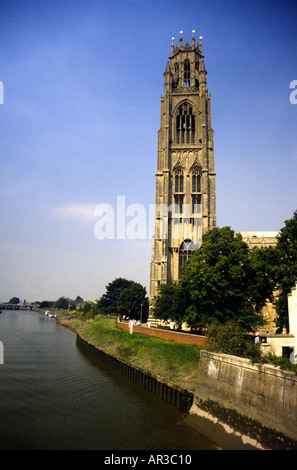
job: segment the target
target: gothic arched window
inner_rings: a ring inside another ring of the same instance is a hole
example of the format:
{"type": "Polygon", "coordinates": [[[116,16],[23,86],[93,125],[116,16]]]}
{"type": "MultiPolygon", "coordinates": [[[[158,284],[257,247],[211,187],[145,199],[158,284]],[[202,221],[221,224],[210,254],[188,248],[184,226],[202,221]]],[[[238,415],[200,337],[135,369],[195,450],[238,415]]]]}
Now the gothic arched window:
{"type": "Polygon", "coordinates": [[[201,201],[202,197],[201,192],[201,177],[202,171],[201,167],[197,164],[195,164],[192,168],[192,210],[193,214],[199,214],[201,211],[201,201]]]}
{"type": "Polygon", "coordinates": [[[182,168],[178,168],[175,173],[175,192],[182,193],[183,191],[183,172],[182,168]]]}
{"type": "Polygon", "coordinates": [[[195,143],[195,128],[196,124],[195,121],[195,117],[192,106],[187,103],[185,103],[179,107],[176,118],[176,143],[195,143]]]}
{"type": "Polygon", "coordinates": [[[184,178],[183,167],[179,166],[175,169],[174,176],[174,201],[175,207],[174,212],[177,213],[175,214],[182,213],[183,208],[184,192],[184,178]]]}
{"type": "Polygon", "coordinates": [[[201,191],[201,170],[199,167],[195,167],[192,171],[192,192],[195,193],[200,193],[201,191]]]}
{"type": "Polygon", "coordinates": [[[185,265],[187,261],[194,253],[197,248],[197,246],[189,239],[185,239],[187,240],[184,240],[179,249],[179,269],[181,273],[181,270],[185,265]]]}

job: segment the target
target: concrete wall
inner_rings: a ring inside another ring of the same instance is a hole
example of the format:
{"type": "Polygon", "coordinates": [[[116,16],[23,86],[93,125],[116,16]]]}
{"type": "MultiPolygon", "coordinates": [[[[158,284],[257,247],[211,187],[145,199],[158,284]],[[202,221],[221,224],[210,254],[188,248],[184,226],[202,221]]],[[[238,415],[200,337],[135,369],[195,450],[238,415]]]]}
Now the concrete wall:
{"type": "Polygon", "coordinates": [[[231,436],[235,439],[233,448],[238,448],[239,441],[243,444],[256,448],[283,449],[297,449],[297,376],[293,373],[268,365],[253,365],[249,360],[227,355],[201,351],[198,375],[193,405],[190,414],[195,415],[201,425],[205,430],[205,423],[210,423],[209,432],[214,441],[222,439],[218,434],[220,429],[227,430],[229,448],[232,441],[231,436]]]}
{"type": "MultiPolygon", "coordinates": [[[[169,330],[145,327],[141,326],[133,325],[133,332],[136,333],[146,334],[152,336],[158,337],[163,339],[170,340],[187,344],[205,345],[208,341],[207,337],[191,334],[185,333],[169,330]]],[[[129,331],[129,327],[127,323],[122,322],[118,322],[118,327],[124,330],[129,331]]]]}

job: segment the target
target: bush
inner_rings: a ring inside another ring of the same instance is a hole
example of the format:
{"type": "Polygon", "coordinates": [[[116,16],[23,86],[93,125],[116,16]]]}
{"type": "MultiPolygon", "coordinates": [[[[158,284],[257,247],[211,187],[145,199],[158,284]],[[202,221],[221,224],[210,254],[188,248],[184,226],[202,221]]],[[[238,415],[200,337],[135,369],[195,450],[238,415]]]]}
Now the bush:
{"type": "Polygon", "coordinates": [[[292,364],[289,358],[276,356],[271,353],[269,353],[263,357],[263,362],[266,363],[279,367],[283,370],[287,370],[293,372],[297,375],[297,364],[292,364]]]}
{"type": "Polygon", "coordinates": [[[89,301],[85,303],[83,310],[82,318],[85,320],[92,320],[99,312],[99,310],[96,304],[93,303],[95,302],[89,301]]]}
{"type": "Polygon", "coordinates": [[[213,351],[256,360],[261,358],[260,346],[253,343],[252,339],[247,337],[246,333],[240,324],[233,321],[229,321],[224,324],[211,324],[208,330],[208,335],[210,347],[213,351]]]}

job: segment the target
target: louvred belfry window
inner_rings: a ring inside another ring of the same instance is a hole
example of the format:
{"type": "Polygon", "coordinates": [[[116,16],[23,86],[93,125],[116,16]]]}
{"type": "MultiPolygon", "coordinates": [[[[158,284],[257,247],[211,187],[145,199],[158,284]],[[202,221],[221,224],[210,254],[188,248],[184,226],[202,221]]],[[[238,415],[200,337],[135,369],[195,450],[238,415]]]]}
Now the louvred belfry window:
{"type": "Polygon", "coordinates": [[[176,144],[184,144],[195,143],[195,117],[192,106],[187,103],[185,103],[179,107],[176,118],[176,144]]]}
{"type": "Polygon", "coordinates": [[[185,87],[189,87],[190,85],[190,63],[187,59],[184,64],[184,85],[185,87]]]}

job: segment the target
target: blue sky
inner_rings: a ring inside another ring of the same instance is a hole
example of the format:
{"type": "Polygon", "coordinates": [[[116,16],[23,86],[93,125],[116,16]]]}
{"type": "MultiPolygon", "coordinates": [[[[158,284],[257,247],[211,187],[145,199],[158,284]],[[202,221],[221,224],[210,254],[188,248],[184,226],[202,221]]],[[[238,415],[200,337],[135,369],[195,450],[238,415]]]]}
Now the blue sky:
{"type": "Polygon", "coordinates": [[[41,0],[37,1],[0,0],[0,79],[4,88],[4,103],[0,105],[0,134],[1,202],[0,249],[1,263],[0,300],[7,301],[14,295],[31,301],[81,296],[85,299],[99,298],[104,292],[106,284],[119,276],[139,282],[149,288],[151,239],[97,240],[94,234],[95,219],[93,213],[95,205],[106,203],[116,208],[117,196],[125,196],[126,205],[137,203],[147,207],[155,201],[155,175],[157,159],[157,133],[160,122],[160,97],[163,93],[163,74],[169,56],[172,36],[178,43],[179,31],[183,30],[184,41],[190,41],[192,28],[196,30],[196,43],[203,35],[203,48],[208,76],[208,89],[212,97],[212,126],[214,130],[217,197],[217,224],[239,231],[279,230],[297,208],[297,106],[290,103],[290,82],[297,79],[297,52],[296,1],[189,0],[185,2],[173,0],[41,0]]]}

